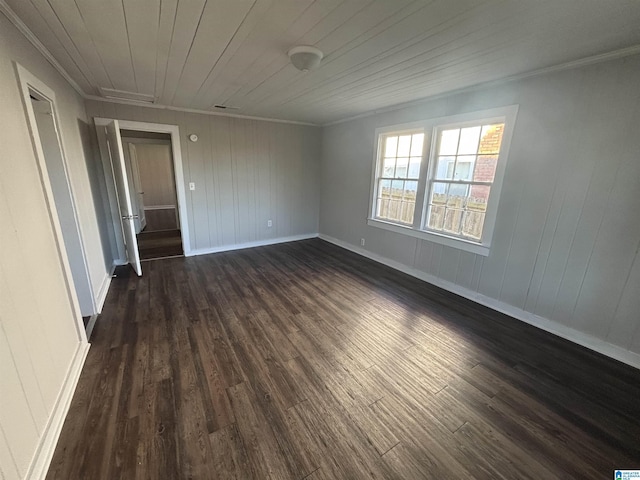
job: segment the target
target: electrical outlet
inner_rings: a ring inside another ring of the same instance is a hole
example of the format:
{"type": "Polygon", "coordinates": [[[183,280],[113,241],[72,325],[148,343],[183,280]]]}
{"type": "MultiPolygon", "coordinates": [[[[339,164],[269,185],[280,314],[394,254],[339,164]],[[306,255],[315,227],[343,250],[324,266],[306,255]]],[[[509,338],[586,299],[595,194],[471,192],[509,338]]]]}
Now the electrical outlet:
{"type": "Polygon", "coordinates": [[[195,189],[195,182],[190,182],[189,185],[189,189],[192,191],[196,190],[195,189]]]}
{"type": "Polygon", "coordinates": [[[361,246],[365,246],[365,238],[361,238],[360,242],[361,246]]]}
{"type": "Polygon", "coordinates": [[[273,223],[271,219],[270,218],[267,222],[267,227],[270,228],[273,226],[273,223]]]}

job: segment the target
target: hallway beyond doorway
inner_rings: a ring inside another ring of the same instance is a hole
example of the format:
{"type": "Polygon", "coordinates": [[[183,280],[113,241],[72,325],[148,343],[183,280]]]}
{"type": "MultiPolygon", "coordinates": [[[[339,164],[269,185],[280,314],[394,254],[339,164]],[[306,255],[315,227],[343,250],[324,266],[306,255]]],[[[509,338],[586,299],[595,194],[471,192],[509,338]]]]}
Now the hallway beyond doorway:
{"type": "Polygon", "coordinates": [[[183,251],[181,233],[177,228],[171,230],[149,231],[143,231],[137,235],[138,245],[141,260],[147,260],[177,256],[183,256],[183,251]]]}

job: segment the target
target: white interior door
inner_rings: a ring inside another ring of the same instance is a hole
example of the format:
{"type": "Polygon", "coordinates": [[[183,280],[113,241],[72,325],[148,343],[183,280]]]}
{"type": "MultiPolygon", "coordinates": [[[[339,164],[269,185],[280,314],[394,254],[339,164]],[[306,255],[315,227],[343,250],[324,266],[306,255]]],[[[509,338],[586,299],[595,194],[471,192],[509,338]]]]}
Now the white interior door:
{"type": "Polygon", "coordinates": [[[120,210],[121,220],[125,242],[125,248],[127,256],[127,261],[132,265],[138,276],[142,275],[141,263],[139,255],[134,222],[137,216],[133,211],[127,171],[118,121],[113,119],[105,127],[105,132],[107,141],[107,145],[113,171],[116,189],[118,204],[120,210]]]}
{"type": "Polygon", "coordinates": [[[137,198],[138,211],[140,228],[142,231],[146,226],[146,219],[144,207],[144,193],[140,177],[136,148],[133,143],[129,143],[130,159],[133,182],[135,189],[135,194],[137,198]]]}
{"type": "Polygon", "coordinates": [[[140,221],[141,215],[140,213],[141,209],[139,203],[139,195],[137,195],[138,190],[135,184],[132,163],[132,154],[134,154],[134,150],[132,150],[132,144],[123,141],[123,150],[125,161],[127,178],[131,197],[130,196],[134,220],[135,232],[137,236],[142,230],[142,226],[140,221]]]}

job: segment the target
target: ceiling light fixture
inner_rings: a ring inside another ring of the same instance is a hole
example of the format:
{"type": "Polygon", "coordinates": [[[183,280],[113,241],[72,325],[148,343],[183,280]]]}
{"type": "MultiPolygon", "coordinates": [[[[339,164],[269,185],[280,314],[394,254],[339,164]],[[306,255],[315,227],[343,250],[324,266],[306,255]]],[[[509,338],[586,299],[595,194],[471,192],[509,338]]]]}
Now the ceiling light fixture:
{"type": "Polygon", "coordinates": [[[317,48],[310,46],[296,46],[289,50],[288,55],[294,67],[303,72],[307,72],[317,67],[320,63],[323,57],[323,52],[317,48]]]}

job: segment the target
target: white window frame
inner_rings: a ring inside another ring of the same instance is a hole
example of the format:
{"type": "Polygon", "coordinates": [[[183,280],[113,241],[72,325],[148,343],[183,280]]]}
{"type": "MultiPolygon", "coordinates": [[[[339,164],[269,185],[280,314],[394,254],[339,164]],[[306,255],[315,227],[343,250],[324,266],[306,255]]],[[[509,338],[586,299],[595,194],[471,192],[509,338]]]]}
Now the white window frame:
{"type": "Polygon", "coordinates": [[[375,130],[376,147],[374,154],[369,204],[368,225],[390,231],[423,239],[485,256],[489,255],[508,157],[518,109],[518,104],[509,106],[397,125],[382,127],[375,130]],[[457,128],[485,123],[495,123],[504,122],[504,128],[498,162],[487,206],[481,241],[477,242],[444,233],[426,229],[428,206],[429,183],[435,172],[436,154],[439,132],[448,128],[457,128]],[[392,134],[403,134],[417,131],[424,131],[423,155],[418,183],[414,221],[412,225],[404,225],[376,218],[376,204],[378,180],[382,170],[382,154],[384,146],[383,137],[392,134]]]}

